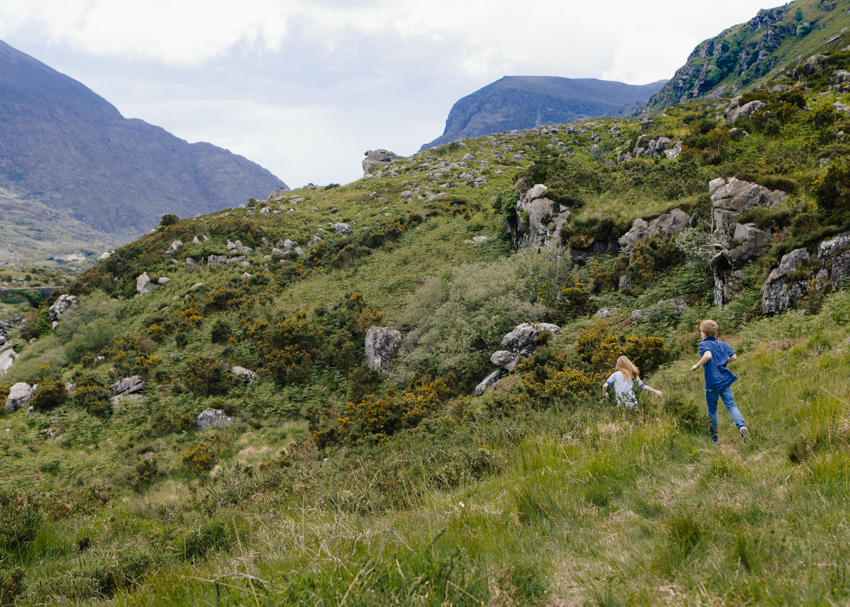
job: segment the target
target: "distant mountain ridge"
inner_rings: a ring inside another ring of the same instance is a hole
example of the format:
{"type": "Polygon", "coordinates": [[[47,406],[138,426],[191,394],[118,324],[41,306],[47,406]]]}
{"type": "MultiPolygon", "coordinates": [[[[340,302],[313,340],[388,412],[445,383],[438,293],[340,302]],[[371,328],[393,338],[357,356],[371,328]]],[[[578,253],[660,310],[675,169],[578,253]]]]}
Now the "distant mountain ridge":
{"type": "Polygon", "coordinates": [[[267,170],[243,157],[208,143],[189,144],[160,128],[137,119],[125,119],[115,107],[80,83],[0,41],[0,187],[19,192],[25,197],[38,200],[94,229],[123,241],[132,239],[157,224],[161,215],[171,212],[184,217],[218,210],[244,202],[251,196],[264,198],[277,188],[287,188],[286,184],[267,170]]]}
{"type": "Polygon", "coordinates": [[[588,118],[613,117],[630,115],[664,85],[666,80],[640,86],[595,79],[574,79],[558,77],[524,76],[507,76],[459,100],[451,109],[443,135],[422,146],[422,150],[470,137],[474,137],[516,129],[522,130],[538,126],[567,123],[588,118]]]}

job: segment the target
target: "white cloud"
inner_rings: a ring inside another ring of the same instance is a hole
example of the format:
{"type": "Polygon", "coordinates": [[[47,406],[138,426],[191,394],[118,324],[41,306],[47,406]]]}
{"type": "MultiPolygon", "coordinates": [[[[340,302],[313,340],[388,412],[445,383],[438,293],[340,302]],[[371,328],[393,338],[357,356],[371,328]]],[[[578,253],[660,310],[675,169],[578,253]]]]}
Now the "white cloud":
{"type": "Polygon", "coordinates": [[[625,82],[631,84],[644,84],[670,78],[684,62],[700,40],[686,34],[661,30],[653,31],[643,31],[639,36],[630,36],[622,41],[613,54],[611,68],[602,73],[602,79],[625,82]],[[647,40],[663,41],[663,44],[647,45],[647,40]]]}

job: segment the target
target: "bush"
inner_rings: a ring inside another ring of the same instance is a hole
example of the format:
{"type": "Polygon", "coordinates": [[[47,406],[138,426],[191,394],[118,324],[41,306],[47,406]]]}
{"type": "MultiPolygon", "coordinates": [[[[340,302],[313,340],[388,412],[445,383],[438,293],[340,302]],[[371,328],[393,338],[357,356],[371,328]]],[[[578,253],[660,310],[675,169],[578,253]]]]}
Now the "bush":
{"type": "Polygon", "coordinates": [[[227,343],[232,333],[230,324],[225,319],[219,319],[215,321],[211,330],[211,339],[212,343],[220,344],[227,343]]]}
{"type": "Polygon", "coordinates": [[[184,377],[185,381],[196,397],[204,397],[214,395],[223,395],[236,385],[236,378],[225,365],[216,359],[205,355],[196,355],[186,362],[187,371],[184,377]]]}
{"type": "Polygon", "coordinates": [[[64,404],[67,395],[64,384],[61,380],[53,379],[45,379],[40,382],[37,390],[30,402],[31,406],[37,411],[48,411],[64,404]]]}
{"type": "Polygon", "coordinates": [[[838,163],[834,162],[830,165],[825,174],[818,177],[812,184],[813,189],[822,218],[826,222],[836,222],[840,225],[844,225],[847,221],[847,217],[850,212],[850,163],[845,161],[838,163]]]}
{"type": "Polygon", "coordinates": [[[8,569],[0,568],[0,605],[13,605],[16,597],[24,592],[24,573],[23,569],[19,568],[8,569]]]}
{"type": "Polygon", "coordinates": [[[174,225],[179,221],[179,217],[175,214],[164,214],[161,219],[160,226],[166,227],[174,225]]]}
{"type": "Polygon", "coordinates": [[[43,517],[38,506],[29,495],[9,489],[0,488],[0,562],[19,560],[35,540],[42,523],[43,517]]]}
{"type": "Polygon", "coordinates": [[[677,425],[684,430],[690,432],[698,432],[704,429],[706,420],[705,416],[701,415],[698,407],[690,401],[685,401],[679,396],[667,396],[664,401],[662,407],[667,414],[674,419],[677,425]]]}
{"type": "Polygon", "coordinates": [[[85,378],[82,382],[78,381],[73,397],[74,405],[79,408],[96,417],[106,418],[110,415],[112,410],[110,400],[111,394],[108,388],[89,378],[85,378]]]}
{"type": "Polygon", "coordinates": [[[114,336],[114,321],[109,319],[98,319],[82,328],[71,339],[65,346],[65,355],[71,363],[78,363],[88,354],[96,354],[108,347],[114,336]]]}
{"type": "Polygon", "coordinates": [[[193,474],[200,475],[210,471],[215,465],[217,461],[217,455],[207,442],[201,442],[194,445],[181,454],[182,460],[187,469],[193,474]]]}

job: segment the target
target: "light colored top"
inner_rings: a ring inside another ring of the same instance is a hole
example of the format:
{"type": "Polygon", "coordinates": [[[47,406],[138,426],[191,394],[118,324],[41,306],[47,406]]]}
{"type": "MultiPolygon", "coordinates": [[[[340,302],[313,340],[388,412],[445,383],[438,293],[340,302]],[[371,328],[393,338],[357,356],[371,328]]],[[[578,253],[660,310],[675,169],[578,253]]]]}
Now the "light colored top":
{"type": "Polygon", "coordinates": [[[646,385],[638,378],[626,380],[621,371],[616,371],[606,380],[606,385],[613,385],[617,399],[620,405],[625,405],[631,408],[637,407],[637,399],[633,389],[635,383],[639,389],[646,385]]]}

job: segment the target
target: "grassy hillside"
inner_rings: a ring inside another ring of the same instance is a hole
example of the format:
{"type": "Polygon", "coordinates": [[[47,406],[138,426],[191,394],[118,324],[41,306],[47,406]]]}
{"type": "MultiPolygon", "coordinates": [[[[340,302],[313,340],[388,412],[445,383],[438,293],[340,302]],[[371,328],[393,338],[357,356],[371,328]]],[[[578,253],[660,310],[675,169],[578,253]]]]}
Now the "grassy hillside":
{"type": "MultiPolygon", "coordinates": [[[[0,432],[0,600],[10,603],[421,605],[844,604],[850,595],[846,561],[850,381],[847,377],[850,295],[843,283],[811,290],[799,309],[771,318],[761,316],[761,285],[784,254],[847,231],[846,115],[831,105],[850,98],[830,88],[829,71],[781,92],[753,91],[767,106],[731,130],[722,120],[726,100],[701,100],[669,108],[651,122],[611,119],[470,139],[398,160],[373,177],[350,185],[298,190],[240,208],[165,225],[99,262],[68,287],[80,302],[52,331],[45,307],[31,312],[15,345],[21,355],[0,382],[0,397],[17,381],[39,384],[32,413],[3,414],[0,432]],[[723,308],[713,307],[713,271],[688,243],[709,237],[708,180],[728,174],[785,190],[787,201],[746,218],[773,231],[768,251],[744,268],[736,297],[723,308]],[[737,351],[735,394],[754,439],[744,444],[723,411],[719,443],[707,436],[701,375],[694,372],[699,319],[711,317],[737,351]],[[571,212],[552,249],[513,250],[510,232],[517,194],[536,182],[571,212]],[[556,322],[563,331],[479,398],[472,388],[493,369],[488,359],[505,333],[523,321],[556,322]],[[687,238],[660,236],[642,241],[632,254],[591,257],[582,265],[572,263],[569,248],[616,240],[639,218],[651,219],[677,207],[695,217],[687,238]],[[666,396],[643,399],[635,413],[602,401],[599,388],[621,352],[641,366],[643,379],[666,396]],[[364,335],[371,325],[398,328],[406,338],[385,375],[364,364],[364,335]],[[643,135],[683,142],[680,157],[615,161],[643,135]],[[680,314],[655,311],[644,324],[631,321],[631,311],[677,296],[689,306],[680,314]],[[132,374],[145,377],[145,389],[110,405],[108,385],[132,374]],[[233,425],[198,431],[191,425],[206,408],[223,410],[233,425]],[[158,287],[136,298],[137,278],[144,272],[158,287]],[[258,374],[245,380],[229,371],[237,364],[258,374]],[[605,321],[592,315],[603,307],[617,308],[605,321]],[[632,288],[617,289],[623,275],[632,278],[632,288]]],[[[845,53],[833,53],[830,62],[844,68],[845,53]]]]}

